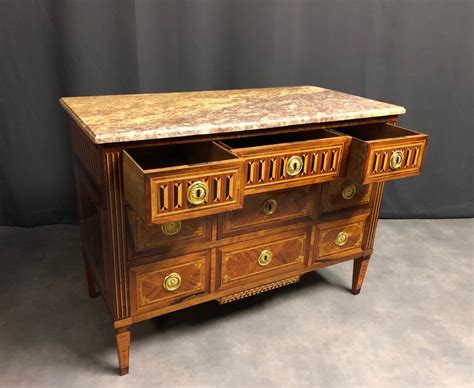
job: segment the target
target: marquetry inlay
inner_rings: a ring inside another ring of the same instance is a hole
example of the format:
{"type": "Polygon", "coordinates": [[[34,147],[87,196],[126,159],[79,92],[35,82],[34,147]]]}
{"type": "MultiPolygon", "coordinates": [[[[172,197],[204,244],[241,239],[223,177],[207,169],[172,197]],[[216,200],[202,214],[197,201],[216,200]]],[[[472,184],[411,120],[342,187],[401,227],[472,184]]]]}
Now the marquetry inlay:
{"type": "Polygon", "coordinates": [[[129,373],[130,326],[138,322],[209,301],[227,303],[298,282],[302,274],[353,259],[352,294],[360,293],[372,252],[385,181],[418,175],[423,164],[428,136],[396,125],[397,115],[406,111],[401,107],[312,86],[280,88],[110,96],[70,97],[61,99],[61,104],[73,120],[71,137],[78,197],[82,247],[86,265],[87,291],[92,298],[102,294],[113,320],[120,374],[129,373]]]}
{"type": "Polygon", "coordinates": [[[263,157],[247,158],[245,169],[245,177],[246,187],[250,188],[265,183],[271,183],[285,181],[291,179],[306,179],[318,176],[338,176],[342,148],[341,144],[333,147],[328,147],[322,150],[309,150],[300,152],[290,156],[286,153],[279,154],[263,157]],[[290,175],[286,167],[288,162],[291,157],[299,157],[303,163],[300,172],[290,175]]]}
{"type": "Polygon", "coordinates": [[[411,170],[415,170],[419,169],[422,159],[423,152],[425,144],[424,142],[417,143],[398,147],[390,147],[378,148],[374,150],[370,160],[369,161],[369,177],[375,176],[379,176],[392,173],[394,170],[407,172],[411,170]],[[394,168],[391,162],[391,159],[394,152],[399,152],[401,156],[401,160],[398,168],[394,168]]]}

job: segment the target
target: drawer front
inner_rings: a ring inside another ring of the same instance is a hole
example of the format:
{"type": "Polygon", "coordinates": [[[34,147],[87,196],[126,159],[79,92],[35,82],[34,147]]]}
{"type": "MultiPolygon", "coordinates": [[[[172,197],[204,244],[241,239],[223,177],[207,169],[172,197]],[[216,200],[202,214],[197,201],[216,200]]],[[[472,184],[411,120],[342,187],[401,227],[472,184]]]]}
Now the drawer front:
{"type": "Polygon", "coordinates": [[[365,225],[368,214],[363,214],[347,219],[322,223],[315,226],[316,230],[315,237],[315,260],[333,259],[338,258],[361,251],[362,244],[364,235],[365,225]]]}
{"type": "Polygon", "coordinates": [[[149,184],[151,199],[151,221],[155,223],[172,220],[179,220],[189,217],[196,217],[241,208],[243,203],[240,176],[240,167],[225,170],[217,169],[214,171],[210,168],[206,171],[205,175],[188,175],[163,178],[150,178],[149,184]],[[200,195],[201,190],[208,191],[202,203],[196,204],[191,203],[190,197],[195,198],[200,195]],[[188,194],[191,192],[196,192],[196,194],[188,194]],[[198,187],[202,184],[202,188],[198,187]]]}
{"type": "Polygon", "coordinates": [[[299,220],[310,219],[314,212],[316,203],[316,188],[313,186],[305,186],[296,188],[246,196],[243,208],[235,211],[223,213],[219,215],[219,238],[229,237],[242,233],[249,233],[264,228],[280,225],[285,222],[299,220]]]}
{"type": "Polygon", "coordinates": [[[306,262],[309,241],[307,237],[307,229],[295,232],[282,234],[271,236],[258,240],[254,240],[222,247],[217,249],[217,266],[216,283],[219,288],[230,288],[239,285],[260,280],[266,277],[277,275],[296,269],[304,267],[306,262]]]}
{"type": "Polygon", "coordinates": [[[165,151],[161,152],[161,147],[148,147],[151,149],[132,149],[123,151],[124,196],[130,206],[148,225],[199,217],[240,208],[243,202],[242,171],[243,160],[215,143],[205,145],[197,144],[192,146],[176,145],[165,147],[165,151]]]}
{"type": "Polygon", "coordinates": [[[312,140],[298,141],[294,143],[274,144],[243,148],[234,148],[230,150],[245,160],[243,169],[245,190],[246,193],[255,193],[279,189],[306,185],[328,181],[334,179],[340,175],[341,166],[345,153],[345,147],[348,146],[349,140],[348,136],[333,133],[328,131],[322,130],[320,134],[321,138],[312,140]]]}
{"type": "MultiPolygon", "coordinates": [[[[427,144],[428,136],[403,128],[392,125],[385,124],[374,128],[365,128],[367,127],[356,128],[350,152],[347,176],[362,184],[384,181],[419,175],[423,164],[427,144]]],[[[344,133],[351,134],[350,129],[347,129],[344,133]]]]}
{"type": "Polygon", "coordinates": [[[144,312],[149,310],[184,302],[196,296],[200,296],[209,293],[210,275],[210,255],[209,251],[205,251],[144,265],[130,268],[129,272],[130,278],[131,307],[132,315],[144,312]]]}
{"type": "Polygon", "coordinates": [[[211,221],[210,217],[204,217],[196,218],[180,221],[172,221],[159,225],[153,225],[147,226],[141,218],[131,209],[127,207],[127,217],[130,237],[133,243],[133,248],[135,252],[139,252],[149,250],[164,251],[181,247],[185,244],[199,244],[207,242],[211,240],[211,221]]]}
{"type": "Polygon", "coordinates": [[[364,182],[375,182],[385,180],[399,179],[403,177],[418,175],[420,172],[424,156],[426,140],[416,142],[412,141],[400,142],[383,146],[371,146],[368,152],[368,167],[366,171],[364,182]]]}
{"type": "Polygon", "coordinates": [[[366,205],[370,203],[370,197],[372,189],[372,185],[361,185],[349,179],[340,179],[323,184],[321,198],[321,213],[358,206],[366,205]]]}
{"type": "Polygon", "coordinates": [[[245,186],[245,190],[249,192],[259,192],[272,190],[284,183],[291,187],[301,185],[318,183],[333,179],[339,176],[341,161],[343,154],[343,144],[339,144],[318,148],[308,148],[293,152],[272,153],[264,155],[259,155],[252,157],[246,157],[244,166],[245,186]],[[295,176],[293,171],[299,171],[295,176]],[[290,170],[289,166],[294,166],[290,170]]]}

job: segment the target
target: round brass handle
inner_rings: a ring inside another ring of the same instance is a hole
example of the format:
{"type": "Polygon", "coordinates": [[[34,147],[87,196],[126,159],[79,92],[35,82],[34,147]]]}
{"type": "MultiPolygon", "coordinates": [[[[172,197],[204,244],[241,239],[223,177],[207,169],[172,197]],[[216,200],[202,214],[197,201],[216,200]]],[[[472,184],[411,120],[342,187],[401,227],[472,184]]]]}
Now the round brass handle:
{"type": "Polygon", "coordinates": [[[188,187],[187,194],[187,199],[190,204],[195,205],[199,205],[203,203],[207,200],[208,194],[208,187],[206,183],[202,181],[195,181],[188,187]]]}
{"type": "Polygon", "coordinates": [[[400,168],[402,166],[403,160],[403,153],[401,150],[397,150],[393,152],[390,159],[390,165],[391,169],[395,170],[400,168]]]}
{"type": "Polygon", "coordinates": [[[342,231],[337,236],[335,240],[335,244],[338,246],[344,246],[347,242],[349,237],[347,233],[342,231]]]}
{"type": "Polygon", "coordinates": [[[342,197],[347,200],[352,199],[355,195],[357,190],[355,184],[351,184],[346,186],[345,186],[342,192],[342,197]]]}
{"type": "Polygon", "coordinates": [[[272,252],[269,250],[262,250],[258,258],[258,264],[261,266],[266,266],[270,264],[272,260],[273,256],[272,252]]]}
{"type": "Polygon", "coordinates": [[[296,156],[292,156],[287,160],[286,165],[286,171],[287,175],[291,176],[295,176],[299,174],[302,170],[303,166],[303,161],[301,157],[294,155],[296,156]]]}
{"type": "Polygon", "coordinates": [[[164,278],[163,283],[163,288],[167,291],[171,292],[176,290],[180,287],[181,283],[181,277],[179,274],[175,273],[171,273],[164,278]]]}
{"type": "Polygon", "coordinates": [[[278,204],[276,200],[274,199],[269,199],[265,201],[262,206],[262,210],[263,214],[268,215],[272,215],[276,210],[278,206],[278,204]]]}
{"type": "Polygon", "coordinates": [[[174,235],[178,233],[181,229],[181,221],[172,221],[161,225],[162,232],[166,235],[174,235]]]}

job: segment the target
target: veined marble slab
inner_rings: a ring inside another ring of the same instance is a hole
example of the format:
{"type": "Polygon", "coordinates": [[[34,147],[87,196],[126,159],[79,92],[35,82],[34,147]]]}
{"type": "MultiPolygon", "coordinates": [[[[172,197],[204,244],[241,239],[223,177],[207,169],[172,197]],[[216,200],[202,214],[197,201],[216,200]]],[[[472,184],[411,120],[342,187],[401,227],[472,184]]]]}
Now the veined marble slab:
{"type": "Polygon", "coordinates": [[[286,87],[193,92],[75,97],[60,98],[60,104],[95,143],[110,143],[159,139],[198,135],[204,135],[297,125],[396,115],[406,113],[403,107],[313,86],[286,87]]]}

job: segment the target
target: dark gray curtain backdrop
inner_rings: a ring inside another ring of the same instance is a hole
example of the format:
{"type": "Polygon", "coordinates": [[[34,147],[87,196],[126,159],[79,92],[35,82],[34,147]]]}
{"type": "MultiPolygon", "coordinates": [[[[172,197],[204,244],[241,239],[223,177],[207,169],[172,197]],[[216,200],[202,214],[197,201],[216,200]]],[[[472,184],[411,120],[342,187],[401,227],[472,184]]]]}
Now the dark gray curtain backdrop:
{"type": "Polygon", "coordinates": [[[387,183],[383,206],[383,217],[473,217],[473,159],[473,0],[394,0],[242,1],[204,0],[187,1],[171,0],[0,0],[0,224],[33,225],[76,221],[75,201],[66,116],[58,106],[58,97],[65,96],[217,89],[312,84],[406,106],[408,113],[399,120],[401,125],[428,133],[431,137],[424,171],[420,177],[387,183]]]}

